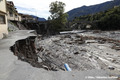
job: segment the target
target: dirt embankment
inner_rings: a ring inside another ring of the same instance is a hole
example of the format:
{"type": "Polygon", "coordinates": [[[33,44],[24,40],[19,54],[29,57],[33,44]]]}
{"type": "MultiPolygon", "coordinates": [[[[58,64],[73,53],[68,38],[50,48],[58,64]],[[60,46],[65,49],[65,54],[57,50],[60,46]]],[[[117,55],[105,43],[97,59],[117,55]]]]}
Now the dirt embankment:
{"type": "Polygon", "coordinates": [[[18,60],[19,59],[23,61],[25,61],[29,63],[34,66],[36,66],[33,64],[36,64],[37,60],[38,60],[37,55],[35,51],[35,47],[34,42],[36,37],[34,36],[32,37],[31,35],[31,37],[24,39],[16,41],[14,45],[12,46],[10,47],[12,48],[10,48],[12,52],[13,52],[15,56],[18,56],[18,60]]]}

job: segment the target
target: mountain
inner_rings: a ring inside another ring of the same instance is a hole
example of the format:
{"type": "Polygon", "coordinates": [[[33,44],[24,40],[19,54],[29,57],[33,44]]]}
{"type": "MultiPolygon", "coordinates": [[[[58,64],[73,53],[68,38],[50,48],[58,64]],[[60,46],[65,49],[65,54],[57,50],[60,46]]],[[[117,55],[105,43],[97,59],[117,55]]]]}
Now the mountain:
{"type": "Polygon", "coordinates": [[[120,4],[120,0],[115,0],[111,1],[108,1],[104,3],[99,4],[90,6],[84,6],[77,8],[71,10],[67,12],[69,16],[68,19],[68,20],[72,20],[76,17],[77,17],[85,15],[92,14],[103,11],[107,10],[114,7],[115,6],[119,6],[120,4]]]}
{"type": "MultiPolygon", "coordinates": [[[[93,14],[89,15],[81,16],[77,18],[74,19],[75,22],[80,22],[81,21],[93,23],[90,25],[92,25],[91,29],[95,29],[106,30],[120,30],[120,6],[117,6],[111,9],[109,9],[105,11],[93,14]]],[[[85,29],[85,27],[82,28],[85,29]]],[[[82,24],[84,24],[83,22],[82,24]]]]}
{"type": "Polygon", "coordinates": [[[41,18],[37,16],[33,15],[30,15],[34,18],[38,18],[38,21],[46,21],[46,19],[45,18],[41,18]]]}

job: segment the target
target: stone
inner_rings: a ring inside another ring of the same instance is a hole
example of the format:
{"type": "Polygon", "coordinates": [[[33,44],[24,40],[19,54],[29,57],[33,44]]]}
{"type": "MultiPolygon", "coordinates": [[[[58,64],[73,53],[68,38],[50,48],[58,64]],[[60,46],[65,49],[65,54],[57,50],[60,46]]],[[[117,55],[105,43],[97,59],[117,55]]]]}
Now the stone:
{"type": "Polygon", "coordinates": [[[117,61],[115,60],[115,59],[111,61],[113,62],[117,61]]]}
{"type": "Polygon", "coordinates": [[[109,55],[109,53],[106,53],[106,55],[109,55]]]}
{"type": "Polygon", "coordinates": [[[92,56],[89,56],[89,58],[92,58],[92,56]]]}
{"type": "Polygon", "coordinates": [[[112,70],[116,69],[112,66],[108,66],[108,69],[112,70]]]}
{"type": "Polygon", "coordinates": [[[38,62],[41,63],[42,61],[42,59],[38,57],[38,62]]]}
{"type": "Polygon", "coordinates": [[[78,52],[73,53],[76,55],[81,54],[78,52]]]}
{"type": "Polygon", "coordinates": [[[118,80],[120,80],[120,74],[117,79],[118,80]]]}

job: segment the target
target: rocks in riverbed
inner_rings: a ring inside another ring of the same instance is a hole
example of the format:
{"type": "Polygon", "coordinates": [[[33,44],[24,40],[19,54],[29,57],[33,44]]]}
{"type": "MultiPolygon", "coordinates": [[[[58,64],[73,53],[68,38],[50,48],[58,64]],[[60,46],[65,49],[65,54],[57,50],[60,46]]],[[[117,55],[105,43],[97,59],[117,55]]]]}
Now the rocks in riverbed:
{"type": "Polygon", "coordinates": [[[81,54],[78,52],[73,53],[76,55],[81,54]]]}
{"type": "Polygon", "coordinates": [[[108,69],[112,70],[116,69],[112,66],[108,66],[108,69]]]}
{"type": "MultiPolygon", "coordinates": [[[[110,62],[114,64],[119,64],[119,59],[115,59],[117,58],[111,54],[113,53],[109,53],[111,52],[104,49],[109,49],[114,52],[116,50],[112,50],[109,46],[114,44],[114,41],[109,39],[99,38],[91,36],[84,36],[73,34],[72,35],[66,34],[68,35],[63,35],[53,36],[49,38],[42,38],[45,40],[40,40],[37,48],[34,48],[33,44],[34,42],[28,40],[27,42],[26,40],[21,43],[22,44],[21,46],[17,46],[17,48],[14,48],[16,52],[14,53],[23,60],[25,60],[27,61],[35,67],[47,69],[46,70],[56,71],[63,70],[64,72],[64,63],[68,63],[72,69],[73,70],[82,70],[97,69],[99,64],[101,69],[102,67],[103,69],[107,67],[108,68],[111,70],[113,70],[117,67],[109,67],[104,63],[104,59],[109,61],[110,62]],[[107,43],[107,41],[112,41],[112,43],[107,43]],[[35,61],[35,59],[37,55],[37,59],[35,61]],[[112,57],[112,59],[109,58],[112,57]],[[91,53],[92,52],[94,53],[91,53]],[[25,54],[27,55],[24,55],[25,54]]],[[[115,45],[116,48],[119,45],[115,45]]],[[[16,45],[18,45],[17,43],[16,45]]]]}
{"type": "Polygon", "coordinates": [[[39,51],[42,52],[44,49],[42,46],[36,49],[39,51]]]}
{"type": "Polygon", "coordinates": [[[120,50],[120,45],[114,45],[113,44],[112,49],[119,50],[120,50]]]}
{"type": "Polygon", "coordinates": [[[117,80],[120,80],[120,76],[119,74],[117,80]]]}
{"type": "Polygon", "coordinates": [[[102,40],[98,40],[98,43],[103,44],[107,41],[102,40]]]}

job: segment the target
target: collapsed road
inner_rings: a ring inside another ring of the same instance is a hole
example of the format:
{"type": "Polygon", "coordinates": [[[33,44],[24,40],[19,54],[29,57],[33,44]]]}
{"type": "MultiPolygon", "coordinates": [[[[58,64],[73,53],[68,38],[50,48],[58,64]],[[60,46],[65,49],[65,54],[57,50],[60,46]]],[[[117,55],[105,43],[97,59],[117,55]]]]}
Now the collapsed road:
{"type": "MultiPolygon", "coordinates": [[[[28,38],[22,41],[17,41],[15,45],[13,50],[14,54],[18,56],[18,58],[31,64],[32,66],[40,68],[43,68],[47,70],[54,71],[61,71],[59,70],[65,71],[64,65],[65,63],[69,64],[70,68],[74,71],[83,71],[95,69],[103,69],[103,70],[107,69],[120,71],[120,43],[118,39],[107,38],[102,35],[101,37],[99,33],[99,37],[95,35],[95,31],[93,32],[87,32],[81,33],[67,34],[52,36],[48,38],[40,37],[38,41],[38,39],[36,39],[37,41],[36,45],[33,46],[33,43],[35,43],[35,38],[30,42],[28,38]],[[30,45],[27,44],[29,43],[30,45]]],[[[117,32],[116,34],[113,35],[117,35],[117,32]]],[[[96,34],[97,35],[97,32],[96,34]]]]}

